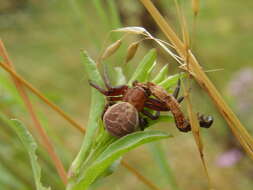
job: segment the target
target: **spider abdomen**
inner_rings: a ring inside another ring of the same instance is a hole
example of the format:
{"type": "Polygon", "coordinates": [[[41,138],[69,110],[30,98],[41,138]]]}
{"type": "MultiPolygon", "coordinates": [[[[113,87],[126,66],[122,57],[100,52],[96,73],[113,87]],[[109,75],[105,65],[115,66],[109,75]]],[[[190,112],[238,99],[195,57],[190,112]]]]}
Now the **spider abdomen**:
{"type": "Polygon", "coordinates": [[[120,102],[108,108],[103,117],[103,120],[105,127],[110,134],[117,137],[121,137],[136,131],[138,127],[139,123],[139,119],[138,112],[134,106],[127,102],[120,102]]]}

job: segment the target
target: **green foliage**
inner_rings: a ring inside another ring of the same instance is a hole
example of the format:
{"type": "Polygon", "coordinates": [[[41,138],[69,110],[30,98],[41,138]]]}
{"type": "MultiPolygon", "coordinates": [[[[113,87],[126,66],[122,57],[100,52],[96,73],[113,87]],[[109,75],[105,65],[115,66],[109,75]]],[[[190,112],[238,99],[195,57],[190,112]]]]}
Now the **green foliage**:
{"type": "Polygon", "coordinates": [[[169,76],[164,80],[158,83],[158,85],[163,87],[164,88],[168,90],[170,88],[176,85],[179,79],[181,80],[186,77],[187,74],[185,73],[181,73],[177,74],[169,76]]]}
{"type": "Polygon", "coordinates": [[[73,187],[73,190],[83,190],[87,189],[98,176],[116,160],[125,153],[140,145],[154,141],[170,137],[171,136],[163,132],[151,131],[141,131],[143,132],[138,132],[130,134],[121,138],[110,145],[104,151],[93,163],[82,176],[77,185],[73,187]]]}
{"type": "Polygon", "coordinates": [[[132,76],[128,83],[128,85],[131,85],[136,79],[139,82],[145,82],[147,80],[150,73],[150,70],[155,63],[155,62],[157,55],[156,51],[157,50],[153,49],[149,51],[138,65],[138,66],[132,76]]]}
{"type": "Polygon", "coordinates": [[[12,120],[13,128],[19,137],[27,151],[29,155],[32,167],[36,188],[38,190],[48,190],[51,188],[44,188],[40,181],[41,179],[41,169],[38,162],[36,153],[37,147],[37,145],[34,139],[27,129],[26,128],[20,121],[16,120],[12,120]]]}
{"type": "MultiPolygon", "coordinates": [[[[136,132],[118,139],[110,135],[104,128],[100,118],[103,110],[105,101],[104,96],[100,94],[97,90],[92,88],[92,102],[90,110],[90,113],[87,130],[82,146],[79,153],[75,159],[70,170],[71,176],[67,189],[72,190],[86,189],[98,179],[111,173],[110,166],[117,165],[115,162],[124,154],[136,147],[149,142],[169,137],[171,136],[163,132],[149,131],[136,132]]],[[[150,50],[140,63],[130,80],[131,81],[137,80],[144,83],[149,77],[155,65],[156,54],[156,50],[150,50]]],[[[103,87],[103,82],[95,63],[92,59],[88,57],[87,53],[83,53],[83,60],[85,67],[85,69],[91,81],[103,87]]],[[[173,117],[169,115],[165,115],[154,121],[150,121],[150,126],[162,121],[170,122],[173,121],[173,117]]],[[[119,71],[116,77],[119,82],[121,83],[125,82],[125,78],[121,69],[116,69],[119,71]]],[[[169,86],[170,80],[166,79],[166,85],[169,86]]],[[[173,77],[172,80],[171,85],[174,79],[173,77]]]]}
{"type": "MultiPolygon", "coordinates": [[[[72,164],[71,169],[71,173],[74,175],[78,175],[79,171],[80,168],[83,162],[87,157],[94,141],[96,132],[99,127],[99,121],[104,108],[105,104],[104,96],[99,92],[96,89],[92,88],[91,91],[91,104],[89,117],[86,130],[87,129],[82,146],[77,156],[72,164]]],[[[95,83],[100,86],[103,86],[103,81],[96,67],[96,63],[88,56],[86,52],[82,52],[82,57],[86,72],[88,75],[89,79],[93,81],[95,83]]]]}
{"type": "Polygon", "coordinates": [[[152,82],[157,84],[163,81],[168,75],[168,70],[169,72],[168,68],[168,64],[166,64],[155,77],[152,81],[152,82]]]}

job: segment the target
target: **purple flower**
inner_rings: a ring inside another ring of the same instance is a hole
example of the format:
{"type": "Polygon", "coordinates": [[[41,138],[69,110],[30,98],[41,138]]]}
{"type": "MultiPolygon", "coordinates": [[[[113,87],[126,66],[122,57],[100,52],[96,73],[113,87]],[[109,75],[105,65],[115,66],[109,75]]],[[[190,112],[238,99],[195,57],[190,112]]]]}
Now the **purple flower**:
{"type": "Polygon", "coordinates": [[[219,167],[229,167],[237,163],[242,157],[243,156],[240,150],[235,148],[236,149],[231,149],[228,151],[223,153],[217,158],[216,163],[219,167]]]}

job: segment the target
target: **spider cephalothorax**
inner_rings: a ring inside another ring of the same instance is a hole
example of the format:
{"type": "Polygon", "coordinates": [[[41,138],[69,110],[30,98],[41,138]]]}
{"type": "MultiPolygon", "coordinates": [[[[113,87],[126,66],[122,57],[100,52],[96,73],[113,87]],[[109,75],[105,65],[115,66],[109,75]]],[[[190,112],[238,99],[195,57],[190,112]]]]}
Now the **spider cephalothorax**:
{"type": "MultiPolygon", "coordinates": [[[[107,96],[108,103],[105,108],[102,118],[105,126],[109,133],[114,136],[121,137],[136,131],[139,129],[144,130],[147,125],[147,120],[140,115],[142,114],[153,120],[159,119],[160,111],[171,111],[174,116],[176,125],[179,130],[183,132],[187,132],[191,130],[189,122],[184,116],[183,112],[181,111],[179,103],[183,100],[183,96],[178,98],[180,87],[180,79],[177,86],[172,96],[169,94],[161,87],[152,83],[141,83],[134,81],[132,87],[125,85],[114,87],[111,86],[108,79],[104,78],[107,90],[104,89],[91,82],[90,81],[90,85],[97,89],[98,91],[107,96]],[[147,110],[147,108],[156,111],[156,114],[154,115],[147,110]],[[151,98],[152,95],[157,98],[151,98]]],[[[199,115],[200,126],[207,128],[211,126],[213,120],[211,116],[207,116],[199,115]]]]}

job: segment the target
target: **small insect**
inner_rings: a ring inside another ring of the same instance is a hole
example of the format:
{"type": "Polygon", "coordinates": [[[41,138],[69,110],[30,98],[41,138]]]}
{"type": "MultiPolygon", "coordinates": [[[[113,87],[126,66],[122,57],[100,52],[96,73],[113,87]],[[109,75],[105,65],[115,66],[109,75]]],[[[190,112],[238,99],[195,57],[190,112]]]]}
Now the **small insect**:
{"type": "MultiPolygon", "coordinates": [[[[93,83],[89,81],[90,85],[106,96],[107,96],[108,103],[105,107],[102,117],[105,127],[110,134],[117,137],[121,137],[134,132],[140,129],[143,131],[148,124],[147,119],[143,117],[143,115],[153,120],[158,119],[160,115],[160,111],[171,111],[174,116],[176,125],[179,130],[183,132],[187,132],[191,130],[191,127],[188,120],[184,116],[179,104],[183,101],[183,97],[178,98],[180,87],[180,80],[173,94],[173,95],[168,94],[163,88],[150,82],[146,83],[133,82],[132,87],[125,85],[114,87],[111,86],[108,78],[104,76],[105,85],[107,90],[104,89],[93,83]],[[157,111],[154,115],[147,110],[146,108],[157,111]],[[157,98],[152,98],[151,95],[152,95],[157,98]]],[[[210,116],[199,115],[200,126],[205,128],[209,128],[213,122],[213,118],[210,116]]]]}

